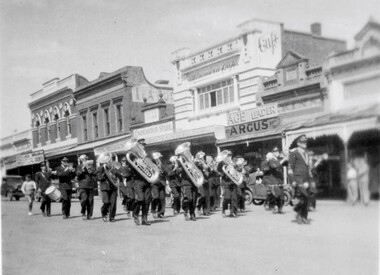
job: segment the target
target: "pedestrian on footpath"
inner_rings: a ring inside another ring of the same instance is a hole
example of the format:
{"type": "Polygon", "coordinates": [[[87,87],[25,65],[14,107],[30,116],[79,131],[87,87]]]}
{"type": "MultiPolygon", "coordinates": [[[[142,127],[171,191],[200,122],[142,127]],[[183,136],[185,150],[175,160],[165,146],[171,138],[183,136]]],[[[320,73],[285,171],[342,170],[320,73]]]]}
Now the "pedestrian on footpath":
{"type": "Polygon", "coordinates": [[[357,202],[358,198],[358,185],[357,172],[355,168],[352,163],[353,162],[349,162],[347,165],[347,202],[353,205],[357,202]]]}
{"type": "Polygon", "coordinates": [[[369,186],[369,168],[367,160],[367,156],[365,155],[366,156],[356,158],[355,161],[355,168],[357,169],[358,175],[358,180],[359,192],[360,202],[366,206],[369,204],[370,197],[369,186]]]}
{"type": "Polygon", "coordinates": [[[21,190],[25,195],[27,199],[28,203],[28,208],[29,210],[28,215],[33,215],[32,210],[33,204],[36,188],[36,184],[35,182],[31,180],[31,176],[32,175],[28,174],[25,176],[25,180],[22,185],[21,190]]]}

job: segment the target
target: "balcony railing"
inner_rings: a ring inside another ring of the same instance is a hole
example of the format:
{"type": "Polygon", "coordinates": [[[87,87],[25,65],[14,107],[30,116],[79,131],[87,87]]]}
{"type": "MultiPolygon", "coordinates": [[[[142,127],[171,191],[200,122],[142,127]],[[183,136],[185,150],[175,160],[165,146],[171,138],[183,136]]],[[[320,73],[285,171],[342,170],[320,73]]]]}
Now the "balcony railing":
{"type": "Polygon", "coordinates": [[[271,79],[269,80],[263,81],[264,89],[269,89],[275,87],[279,86],[278,85],[278,83],[277,79],[271,79]]]}
{"type": "Polygon", "coordinates": [[[306,75],[308,79],[320,76],[321,74],[322,76],[322,67],[315,67],[313,68],[307,69],[306,71],[306,75]]]}

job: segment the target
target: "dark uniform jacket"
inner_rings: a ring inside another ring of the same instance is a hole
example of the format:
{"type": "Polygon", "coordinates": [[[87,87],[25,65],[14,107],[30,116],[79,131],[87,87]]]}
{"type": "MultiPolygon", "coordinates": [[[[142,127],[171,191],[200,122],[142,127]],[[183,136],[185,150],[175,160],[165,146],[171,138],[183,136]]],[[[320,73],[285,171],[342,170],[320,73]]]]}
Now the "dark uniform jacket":
{"type": "Polygon", "coordinates": [[[124,195],[127,194],[127,187],[132,187],[133,183],[133,181],[132,170],[128,164],[125,165],[127,166],[121,166],[119,170],[118,169],[119,174],[119,178],[120,182],[119,187],[120,190],[124,195]]]}
{"type": "Polygon", "coordinates": [[[308,162],[308,156],[306,150],[303,154],[300,149],[296,148],[292,150],[291,149],[289,156],[289,175],[291,179],[291,181],[296,181],[298,185],[299,184],[302,184],[310,181],[310,172],[308,162]]]}
{"type": "Polygon", "coordinates": [[[96,171],[91,169],[91,171],[88,170],[87,167],[78,166],[76,170],[76,173],[78,181],[78,185],[80,189],[94,189],[96,186],[94,179],[94,178],[96,175],[96,171]]]}
{"type": "Polygon", "coordinates": [[[218,172],[222,174],[221,185],[222,186],[231,186],[229,185],[234,184],[229,177],[227,177],[223,170],[224,169],[222,169],[225,164],[222,160],[220,163],[219,161],[217,168],[218,172]]]}
{"type": "Polygon", "coordinates": [[[275,159],[269,159],[271,160],[265,161],[267,165],[263,165],[262,170],[264,172],[263,183],[267,185],[279,185],[283,183],[283,173],[282,166],[279,160],[275,159]]]}
{"type": "MultiPolygon", "coordinates": [[[[102,165],[97,168],[97,178],[100,182],[100,187],[101,191],[110,191],[117,190],[117,186],[114,185],[110,180],[106,174],[105,169],[103,165],[102,165]]],[[[114,175],[113,180],[114,178],[114,183],[116,184],[117,177],[120,177],[120,173],[116,171],[112,171],[111,174],[113,173],[114,175]]]]}
{"type": "Polygon", "coordinates": [[[60,166],[56,168],[57,175],[59,180],[59,189],[65,190],[72,189],[72,185],[71,181],[74,177],[75,173],[65,169],[63,166],[60,166]]]}
{"type": "Polygon", "coordinates": [[[181,179],[178,173],[177,174],[178,167],[176,170],[172,170],[174,169],[174,165],[171,164],[167,166],[167,178],[169,182],[170,187],[173,188],[177,187],[181,187],[181,179]]]}
{"type": "Polygon", "coordinates": [[[46,190],[50,185],[50,179],[52,175],[51,172],[47,172],[43,173],[41,170],[41,172],[37,172],[35,177],[35,181],[37,186],[37,189],[42,189],[40,190],[44,193],[46,190]]]}
{"type": "Polygon", "coordinates": [[[185,171],[182,166],[180,166],[175,170],[176,174],[180,177],[181,181],[181,186],[190,186],[195,185],[192,182],[192,181],[185,171]]]}

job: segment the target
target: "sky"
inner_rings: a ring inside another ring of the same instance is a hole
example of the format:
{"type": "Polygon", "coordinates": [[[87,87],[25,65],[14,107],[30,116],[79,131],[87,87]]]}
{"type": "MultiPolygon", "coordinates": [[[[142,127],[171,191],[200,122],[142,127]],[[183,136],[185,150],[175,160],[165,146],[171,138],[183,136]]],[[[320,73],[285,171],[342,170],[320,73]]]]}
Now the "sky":
{"type": "Polygon", "coordinates": [[[40,90],[43,83],[56,77],[62,79],[76,72],[90,81],[98,78],[100,72],[111,72],[126,66],[142,66],[150,83],[160,79],[174,80],[175,70],[170,61],[172,52],[181,48],[187,47],[193,52],[238,35],[237,25],[251,19],[261,19],[284,23],[285,29],[310,33],[310,24],[317,22],[322,23],[322,36],[346,40],[349,49],[354,46],[354,37],[367,22],[371,16],[379,23],[380,0],[232,0],[75,0],[62,0],[58,1],[44,0],[2,0],[0,6],[0,98],[1,102],[0,123],[0,136],[5,137],[29,129],[31,125],[31,115],[28,106],[31,93],[40,90]]]}

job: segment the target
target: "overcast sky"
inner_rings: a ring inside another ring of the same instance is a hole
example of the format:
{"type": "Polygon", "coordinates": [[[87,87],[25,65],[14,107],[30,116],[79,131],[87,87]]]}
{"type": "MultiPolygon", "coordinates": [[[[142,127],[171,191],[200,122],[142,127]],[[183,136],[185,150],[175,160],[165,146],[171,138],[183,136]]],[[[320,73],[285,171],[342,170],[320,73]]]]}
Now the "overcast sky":
{"type": "Polygon", "coordinates": [[[128,65],[142,66],[148,79],[153,82],[159,79],[173,79],[174,69],[170,62],[170,53],[184,46],[194,50],[203,48],[238,34],[237,25],[253,18],[282,22],[286,29],[309,32],[311,23],[318,22],[322,23],[322,35],[347,40],[349,48],[353,46],[353,37],[366,23],[371,15],[379,23],[380,0],[316,0],[312,1],[300,0],[171,0],[115,0],[111,1],[99,0],[77,1],[25,0],[2,0],[1,5],[1,42],[0,46],[1,62],[0,76],[1,92],[1,137],[11,135],[15,130],[19,132],[30,128],[31,120],[28,105],[31,93],[41,89],[43,83],[55,77],[64,78],[74,73],[78,73],[91,81],[99,76],[99,72],[111,72],[128,65]]]}

